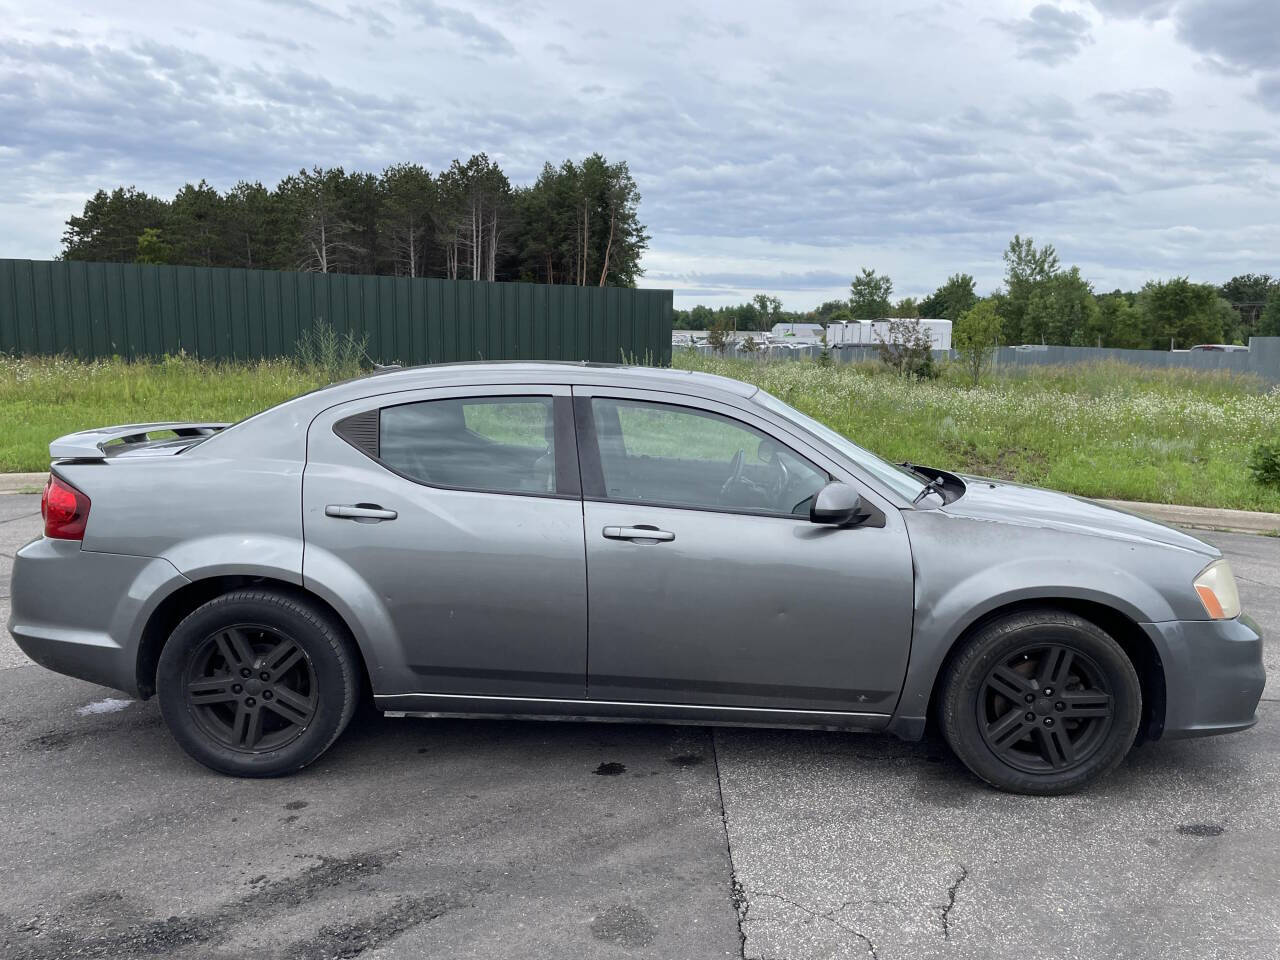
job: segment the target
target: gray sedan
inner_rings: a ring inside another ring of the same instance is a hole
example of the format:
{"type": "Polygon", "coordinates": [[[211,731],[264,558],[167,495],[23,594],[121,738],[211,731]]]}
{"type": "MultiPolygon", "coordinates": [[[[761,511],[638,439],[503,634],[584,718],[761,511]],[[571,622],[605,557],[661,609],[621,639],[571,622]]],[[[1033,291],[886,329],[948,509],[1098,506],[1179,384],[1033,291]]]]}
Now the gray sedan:
{"type": "Polygon", "coordinates": [[[298,397],[233,426],[203,423],[140,424],[85,431],[53,441],[42,537],[20,549],[13,566],[11,631],[22,650],[46,667],[145,697],[155,694],[174,737],[199,762],[233,776],[290,774],[318,758],[342,732],[365,690],[388,715],[561,718],[882,730],[914,740],[933,724],[974,774],[1003,789],[1046,795],[1074,790],[1112,770],[1137,740],[1225,733],[1251,727],[1264,682],[1259,631],[1241,611],[1232,572],[1216,548],[1175,530],[1077,497],[910,464],[892,465],[752,385],[708,375],[643,368],[518,363],[449,365],[381,373],[298,397]]]}

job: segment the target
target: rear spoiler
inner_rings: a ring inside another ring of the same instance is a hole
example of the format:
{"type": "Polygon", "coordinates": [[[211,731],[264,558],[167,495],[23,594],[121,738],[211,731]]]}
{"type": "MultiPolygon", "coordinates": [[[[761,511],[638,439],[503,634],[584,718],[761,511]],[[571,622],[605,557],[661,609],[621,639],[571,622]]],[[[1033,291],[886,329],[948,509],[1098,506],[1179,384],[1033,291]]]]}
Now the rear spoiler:
{"type": "Polygon", "coordinates": [[[125,446],[147,443],[152,440],[151,433],[171,433],[180,438],[198,438],[212,435],[226,428],[230,423],[212,422],[205,423],[187,422],[159,422],[111,426],[76,432],[59,438],[50,443],[49,450],[52,459],[104,459],[107,455],[106,445],[116,443],[125,446]]]}

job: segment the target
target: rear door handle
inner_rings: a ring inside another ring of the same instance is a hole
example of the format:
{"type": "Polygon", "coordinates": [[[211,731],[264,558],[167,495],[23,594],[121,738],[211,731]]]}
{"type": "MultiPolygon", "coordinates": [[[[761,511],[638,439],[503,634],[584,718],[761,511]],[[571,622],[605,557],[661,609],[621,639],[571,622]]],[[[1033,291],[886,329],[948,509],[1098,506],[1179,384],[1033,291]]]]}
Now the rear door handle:
{"type": "Polygon", "coordinates": [[[603,528],[603,536],[608,539],[659,542],[667,542],[675,540],[675,534],[649,525],[639,525],[635,526],[607,526],[603,528]]]}
{"type": "Polygon", "coordinates": [[[350,519],[365,522],[376,522],[396,519],[398,515],[397,511],[370,504],[358,504],[350,505],[330,504],[325,507],[325,516],[343,519],[350,519]]]}

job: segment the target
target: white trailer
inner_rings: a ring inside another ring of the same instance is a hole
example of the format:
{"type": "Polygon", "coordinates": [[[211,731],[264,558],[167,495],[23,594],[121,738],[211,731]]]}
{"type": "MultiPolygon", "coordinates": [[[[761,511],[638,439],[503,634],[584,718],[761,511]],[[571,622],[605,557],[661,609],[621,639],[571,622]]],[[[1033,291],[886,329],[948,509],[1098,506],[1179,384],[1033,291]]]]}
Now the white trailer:
{"type": "MultiPolygon", "coordinates": [[[[882,339],[892,343],[891,320],[886,318],[867,322],[855,322],[831,324],[827,330],[827,341],[830,346],[845,345],[876,346],[882,339]]],[[[934,350],[951,350],[952,322],[944,319],[922,319],[918,321],[922,330],[929,335],[934,350]]]]}

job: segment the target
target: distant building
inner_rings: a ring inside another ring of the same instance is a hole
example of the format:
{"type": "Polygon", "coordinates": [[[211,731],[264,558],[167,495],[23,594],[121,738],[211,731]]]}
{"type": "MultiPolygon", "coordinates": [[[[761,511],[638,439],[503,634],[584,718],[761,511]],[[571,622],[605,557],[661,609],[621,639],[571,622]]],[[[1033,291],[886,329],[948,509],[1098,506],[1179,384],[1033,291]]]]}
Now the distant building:
{"type": "MultiPolygon", "coordinates": [[[[891,335],[891,318],[883,318],[864,322],[841,322],[829,324],[826,329],[828,346],[858,345],[875,346],[882,339],[888,341],[891,335]]],[[[772,334],[775,340],[793,339],[817,342],[821,340],[824,328],[818,323],[780,323],[773,327],[772,334]]],[[[923,330],[927,332],[935,350],[951,350],[952,322],[944,319],[921,318],[919,322],[923,330]]]]}
{"type": "Polygon", "coordinates": [[[774,339],[789,338],[803,338],[820,339],[823,329],[821,324],[813,323],[793,322],[795,323],[778,323],[773,326],[771,334],[774,339]]]}

